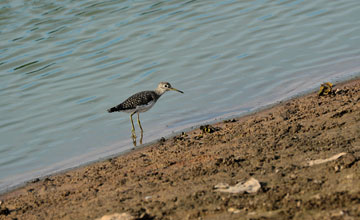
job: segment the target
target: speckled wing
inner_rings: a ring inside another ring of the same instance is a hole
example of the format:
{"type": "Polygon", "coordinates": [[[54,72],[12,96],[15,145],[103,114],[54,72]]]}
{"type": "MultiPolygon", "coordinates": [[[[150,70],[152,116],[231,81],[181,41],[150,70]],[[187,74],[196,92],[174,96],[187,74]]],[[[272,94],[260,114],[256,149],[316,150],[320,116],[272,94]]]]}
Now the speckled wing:
{"type": "Polygon", "coordinates": [[[108,112],[123,111],[128,112],[135,111],[137,107],[142,106],[151,106],[156,102],[159,97],[154,91],[144,91],[135,94],[131,96],[123,102],[120,104],[116,106],[109,109],[108,108],[108,112]]]}

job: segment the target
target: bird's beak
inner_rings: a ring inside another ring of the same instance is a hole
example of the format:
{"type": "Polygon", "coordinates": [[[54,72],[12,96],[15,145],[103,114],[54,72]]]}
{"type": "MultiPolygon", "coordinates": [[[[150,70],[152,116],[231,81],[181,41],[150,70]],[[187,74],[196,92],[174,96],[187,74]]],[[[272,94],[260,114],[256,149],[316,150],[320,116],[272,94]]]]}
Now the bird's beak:
{"type": "Polygon", "coordinates": [[[176,91],[180,93],[184,93],[184,92],[175,88],[168,88],[171,90],[176,91]]]}

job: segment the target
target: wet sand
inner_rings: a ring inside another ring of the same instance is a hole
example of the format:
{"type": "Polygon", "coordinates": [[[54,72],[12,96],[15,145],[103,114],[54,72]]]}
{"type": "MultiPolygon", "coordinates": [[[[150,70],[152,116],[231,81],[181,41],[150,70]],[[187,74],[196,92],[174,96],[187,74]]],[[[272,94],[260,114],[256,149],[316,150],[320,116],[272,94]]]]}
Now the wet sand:
{"type": "Polygon", "coordinates": [[[13,191],[0,196],[0,219],[95,219],[112,213],[127,213],[137,219],[334,219],[360,219],[360,80],[354,80],[335,87],[336,93],[319,97],[316,92],[291,100],[248,116],[226,121],[191,131],[131,152],[121,156],[35,181],[13,191]],[[244,192],[236,193],[220,192],[213,187],[220,183],[232,186],[253,177],[260,182],[260,188],[255,192],[244,192]]]}

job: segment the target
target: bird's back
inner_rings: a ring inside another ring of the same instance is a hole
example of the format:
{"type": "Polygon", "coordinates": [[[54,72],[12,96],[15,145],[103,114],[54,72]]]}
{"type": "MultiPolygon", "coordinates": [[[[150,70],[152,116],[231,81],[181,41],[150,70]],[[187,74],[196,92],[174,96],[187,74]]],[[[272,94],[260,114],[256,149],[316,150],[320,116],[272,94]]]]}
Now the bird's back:
{"type": "Polygon", "coordinates": [[[120,104],[116,106],[109,109],[108,108],[108,112],[125,111],[130,111],[128,112],[134,111],[138,108],[136,107],[145,106],[146,106],[154,104],[160,96],[153,91],[142,91],[131,96],[123,102],[120,104]]]}

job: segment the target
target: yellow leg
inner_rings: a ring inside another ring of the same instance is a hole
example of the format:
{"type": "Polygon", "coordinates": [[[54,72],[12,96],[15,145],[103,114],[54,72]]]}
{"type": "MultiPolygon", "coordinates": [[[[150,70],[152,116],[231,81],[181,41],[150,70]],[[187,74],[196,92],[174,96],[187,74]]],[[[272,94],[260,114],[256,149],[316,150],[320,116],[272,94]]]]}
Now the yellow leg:
{"type": "Polygon", "coordinates": [[[139,117],[139,113],[137,113],[137,117],[138,115],[137,120],[138,124],[141,130],[142,133],[143,131],[140,121],[139,117]]]}
{"type": "Polygon", "coordinates": [[[135,138],[136,138],[136,135],[134,125],[132,117],[134,113],[135,115],[135,112],[134,112],[130,114],[130,118],[132,126],[132,137],[135,138]]]}
{"type": "Polygon", "coordinates": [[[136,137],[132,137],[132,139],[134,147],[138,146],[137,145],[136,141],[136,137]]]}
{"type": "Polygon", "coordinates": [[[143,131],[141,131],[140,144],[142,144],[143,140],[143,131]]]}
{"type": "Polygon", "coordinates": [[[138,124],[141,130],[140,144],[142,144],[143,136],[143,131],[140,121],[139,117],[139,113],[137,113],[138,118],[137,116],[137,118],[138,124]]]}

